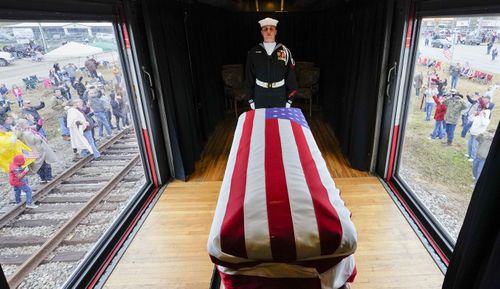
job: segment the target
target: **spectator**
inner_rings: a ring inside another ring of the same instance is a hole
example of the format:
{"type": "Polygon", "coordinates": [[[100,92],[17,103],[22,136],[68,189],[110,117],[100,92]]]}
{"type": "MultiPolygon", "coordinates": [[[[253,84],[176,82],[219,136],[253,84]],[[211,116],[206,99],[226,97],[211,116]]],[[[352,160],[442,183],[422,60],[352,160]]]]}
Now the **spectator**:
{"type": "Polygon", "coordinates": [[[462,117],[462,128],[463,126],[462,133],[462,137],[466,137],[465,136],[467,132],[470,127],[464,129],[464,128],[468,123],[469,112],[472,106],[475,102],[475,100],[479,99],[480,97],[479,92],[475,92],[473,98],[470,97],[472,96],[466,95],[466,96],[468,100],[466,103],[467,106],[468,107],[461,111],[462,117]]]}
{"type": "Polygon", "coordinates": [[[40,134],[35,130],[31,128],[27,120],[21,119],[17,123],[15,130],[15,134],[17,138],[31,148],[34,153],[38,156],[34,163],[29,165],[30,170],[38,174],[42,182],[47,182],[52,180],[52,175],[51,164],[56,163],[58,158],[48,143],[45,137],[40,134]]]}
{"type": "Polygon", "coordinates": [[[24,101],[24,106],[20,113],[24,114],[28,114],[32,116],[33,118],[34,123],[37,127],[37,131],[45,137],[47,135],[46,134],[43,128],[43,120],[38,112],[38,110],[42,109],[45,107],[45,103],[42,101],[40,101],[40,104],[36,106],[33,106],[29,100],[24,101]]]}
{"type": "Polygon", "coordinates": [[[110,103],[110,98],[105,94],[103,94],[102,90],[98,89],[97,91],[98,95],[97,96],[104,102],[105,106],[106,117],[111,128],[111,129],[115,129],[115,128],[112,124],[112,109],[110,103]]]}
{"type": "Polygon", "coordinates": [[[89,71],[90,77],[94,78],[98,78],[97,71],[96,72],[98,64],[96,60],[93,58],[89,58],[91,57],[87,56],[87,59],[84,64],[88,71],[89,71]]]}
{"type": "Polygon", "coordinates": [[[473,178],[475,182],[479,179],[486,159],[492,143],[495,132],[495,129],[490,129],[485,132],[478,135],[477,138],[477,148],[476,155],[473,162],[472,168],[473,178]]]}
{"type": "Polygon", "coordinates": [[[493,42],[488,42],[487,47],[487,55],[489,55],[491,50],[493,46],[493,42]]]}
{"type": "Polygon", "coordinates": [[[460,76],[461,68],[459,63],[457,63],[456,66],[452,66],[450,69],[451,81],[451,89],[456,89],[457,87],[458,80],[460,76]]]}
{"type": "Polygon", "coordinates": [[[468,143],[468,153],[469,161],[473,161],[476,155],[477,143],[477,136],[485,131],[490,122],[490,110],[486,109],[481,109],[483,110],[478,111],[474,117],[472,123],[470,130],[470,135],[468,143]]]}
{"type": "Polygon", "coordinates": [[[489,86],[487,90],[484,94],[485,97],[489,97],[491,102],[493,102],[495,88],[492,84],[492,86],[489,86]]]}
{"type": "Polygon", "coordinates": [[[434,106],[434,101],[433,97],[438,95],[438,92],[436,88],[436,85],[432,84],[431,83],[431,88],[427,89],[424,94],[424,100],[425,102],[424,111],[426,115],[425,121],[430,121],[430,117],[434,106]]]}
{"type": "Polygon", "coordinates": [[[65,67],[64,65],[64,69],[68,76],[71,84],[72,84],[75,82],[76,78],[76,71],[79,69],[72,63],[68,63],[65,67]]]}
{"type": "Polygon", "coordinates": [[[60,74],[61,72],[61,71],[60,67],[58,63],[55,63],[53,66],[54,71],[56,74],[60,74]]]}
{"type": "Polygon", "coordinates": [[[5,101],[8,93],[9,91],[5,84],[1,84],[0,87],[0,102],[5,101]]]}
{"type": "Polygon", "coordinates": [[[0,102],[0,125],[2,125],[4,124],[7,117],[7,114],[11,111],[9,102],[7,101],[0,102]]]}
{"type": "Polygon", "coordinates": [[[61,95],[67,100],[71,100],[72,96],[71,97],[70,89],[66,83],[65,82],[61,82],[59,86],[55,89],[60,90],[61,95]]]}
{"type": "Polygon", "coordinates": [[[90,89],[89,92],[89,104],[97,120],[99,128],[98,135],[99,133],[99,137],[103,137],[103,127],[105,128],[107,133],[108,137],[110,137],[112,133],[112,129],[108,120],[107,112],[107,108],[108,104],[103,100],[99,96],[99,92],[95,89],[90,89]]]}
{"type": "MultiPolygon", "coordinates": [[[[471,105],[467,112],[467,122],[463,128],[462,131],[461,135],[464,139],[472,124],[472,121],[475,115],[477,115],[477,112],[483,109],[487,109],[491,112],[493,108],[495,104],[491,102],[489,97],[479,97],[476,99],[474,99],[467,95],[468,102],[472,104],[471,105]]],[[[491,113],[490,114],[490,119],[491,117],[491,113]]],[[[476,95],[478,95],[477,92],[476,95]]]]}
{"type": "Polygon", "coordinates": [[[84,115],[87,121],[90,125],[89,125],[91,132],[93,138],[95,139],[95,135],[94,128],[98,127],[98,126],[97,122],[93,119],[94,114],[88,106],[84,104],[84,102],[80,100],[81,101],[76,101],[74,102],[74,106],[84,115]]]}
{"type": "Polygon", "coordinates": [[[454,138],[454,132],[459,118],[462,110],[466,108],[466,105],[463,100],[463,96],[457,93],[456,94],[456,90],[452,90],[452,95],[442,103],[447,107],[447,108],[444,120],[445,120],[446,124],[446,128],[447,140],[446,144],[451,146],[454,138]]]}
{"type": "Polygon", "coordinates": [[[414,78],[414,85],[416,93],[416,96],[419,96],[420,90],[422,88],[423,82],[423,75],[420,71],[414,78]]]}
{"type": "Polygon", "coordinates": [[[83,77],[80,77],[78,80],[73,83],[73,87],[77,92],[81,100],[82,99],[85,103],[87,100],[84,95],[85,95],[86,88],[84,84],[82,82],[83,77]]]}
{"type": "Polygon", "coordinates": [[[107,85],[106,84],[106,82],[102,74],[103,73],[98,72],[100,73],[97,73],[97,76],[98,80],[102,85],[103,86],[107,85]]]}
{"type": "Polygon", "coordinates": [[[433,96],[433,100],[434,100],[436,104],[436,108],[434,116],[435,122],[435,126],[433,131],[431,134],[431,138],[434,139],[437,137],[440,139],[443,139],[445,135],[444,122],[444,117],[446,113],[447,108],[443,103],[443,96],[437,97],[438,96],[433,96]]]}
{"type": "Polygon", "coordinates": [[[498,51],[496,47],[492,50],[491,54],[492,60],[493,62],[498,54],[498,51]]]}
{"type": "Polygon", "coordinates": [[[15,121],[14,117],[10,116],[7,116],[3,125],[4,128],[8,131],[12,131],[15,127],[16,124],[15,121]]]}
{"type": "Polygon", "coordinates": [[[60,84],[61,80],[61,79],[58,73],[56,73],[54,69],[50,69],[49,72],[49,78],[51,82],[52,86],[58,86],[60,84]]]}
{"type": "Polygon", "coordinates": [[[67,126],[66,114],[66,110],[64,108],[68,99],[65,98],[62,94],[60,89],[56,89],[55,92],[53,99],[52,107],[51,107],[57,114],[58,120],[60,127],[60,131],[61,135],[64,140],[69,141],[70,139],[70,135],[69,130],[67,126]]]}
{"type": "Polygon", "coordinates": [[[120,109],[123,115],[122,122],[124,128],[128,128],[129,126],[129,119],[128,115],[129,113],[129,109],[128,104],[124,101],[123,97],[119,94],[116,95],[116,100],[118,103],[120,107],[120,109]]]}
{"type": "Polygon", "coordinates": [[[19,107],[22,107],[23,105],[23,92],[21,88],[16,85],[13,85],[12,88],[12,92],[14,96],[19,107]]]}
{"type": "Polygon", "coordinates": [[[13,187],[15,194],[15,198],[16,204],[21,204],[21,192],[25,192],[26,196],[26,208],[36,208],[39,206],[34,205],[32,201],[32,190],[28,183],[26,176],[28,169],[22,167],[25,163],[25,157],[21,154],[15,156],[12,162],[9,167],[9,184],[13,187]]]}
{"type": "Polygon", "coordinates": [[[109,94],[109,102],[111,106],[111,109],[115,118],[116,123],[116,127],[119,131],[121,129],[120,126],[120,119],[123,119],[122,114],[122,112],[120,108],[120,105],[116,99],[114,91],[109,94]]]}
{"type": "Polygon", "coordinates": [[[447,85],[447,79],[441,80],[438,76],[437,80],[437,84],[438,96],[442,96],[444,93],[444,89],[447,85]]]}
{"type": "Polygon", "coordinates": [[[51,79],[49,78],[44,78],[43,83],[44,88],[48,88],[52,86],[51,79]]]}
{"type": "Polygon", "coordinates": [[[114,64],[112,71],[113,74],[115,79],[116,83],[120,83],[121,81],[121,73],[119,68],[115,65],[114,64]]]}
{"type": "Polygon", "coordinates": [[[95,144],[94,138],[92,136],[92,129],[91,125],[84,114],[77,107],[83,107],[83,100],[75,100],[74,103],[68,102],[67,107],[67,118],[68,128],[70,129],[71,141],[72,148],[75,150],[80,150],[80,157],[85,157],[91,150],[95,159],[100,159],[100,154],[95,144]]]}

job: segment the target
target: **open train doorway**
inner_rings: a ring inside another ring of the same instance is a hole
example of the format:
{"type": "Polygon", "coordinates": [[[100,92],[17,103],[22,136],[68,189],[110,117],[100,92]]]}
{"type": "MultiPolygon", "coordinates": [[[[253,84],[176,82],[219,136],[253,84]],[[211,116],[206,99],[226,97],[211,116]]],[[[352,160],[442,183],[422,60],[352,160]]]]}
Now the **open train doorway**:
{"type": "Polygon", "coordinates": [[[32,22],[6,20],[0,22],[0,136],[2,155],[1,159],[0,206],[0,263],[11,288],[60,288],[90,255],[95,253],[107,235],[151,181],[143,159],[141,129],[144,121],[141,100],[130,90],[119,36],[115,24],[111,22],[69,21],[59,22],[39,20],[32,22]]]}

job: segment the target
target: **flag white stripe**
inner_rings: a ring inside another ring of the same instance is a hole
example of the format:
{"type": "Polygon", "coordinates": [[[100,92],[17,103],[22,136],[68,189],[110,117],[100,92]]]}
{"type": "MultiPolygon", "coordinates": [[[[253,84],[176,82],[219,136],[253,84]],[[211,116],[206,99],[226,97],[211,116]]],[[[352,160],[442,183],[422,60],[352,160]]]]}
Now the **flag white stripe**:
{"type": "Polygon", "coordinates": [[[255,115],[254,119],[250,145],[252,149],[250,150],[248,162],[246,188],[244,206],[244,226],[247,255],[249,259],[268,260],[272,260],[272,255],[270,241],[268,221],[267,214],[265,179],[265,173],[262,172],[265,165],[265,110],[255,110],[255,115]]]}
{"type": "Polygon", "coordinates": [[[350,212],[345,205],[339,194],[339,190],[337,189],[333,179],[330,174],[325,161],[318,147],[310,130],[306,128],[302,127],[306,139],[314,161],[320,176],[321,181],[328,193],[329,199],[337,213],[339,217],[342,228],[342,239],[338,249],[335,251],[335,255],[343,255],[353,253],[355,249],[355,245],[357,242],[357,234],[353,223],[350,218],[350,212]],[[348,244],[353,244],[354,246],[346,245],[348,244]]]}
{"type": "MultiPolygon", "coordinates": [[[[224,255],[221,251],[220,233],[221,227],[226,211],[227,204],[228,202],[232,176],[234,170],[238,148],[243,130],[244,120],[247,114],[242,114],[239,119],[235,132],[230,152],[227,163],[226,168],[217,203],[208,242],[208,251],[210,255],[219,258],[224,255]]],[[[241,258],[235,258],[234,262],[239,262],[236,260],[241,258]]],[[[241,259],[241,261],[245,261],[245,259],[241,259]]]]}
{"type": "Polygon", "coordinates": [[[292,130],[290,121],[281,119],[278,121],[280,134],[283,160],[289,199],[292,217],[296,247],[297,258],[302,259],[321,255],[321,249],[318,228],[312,198],[309,191],[300,160],[296,143],[289,141],[294,139],[294,135],[292,130]]]}

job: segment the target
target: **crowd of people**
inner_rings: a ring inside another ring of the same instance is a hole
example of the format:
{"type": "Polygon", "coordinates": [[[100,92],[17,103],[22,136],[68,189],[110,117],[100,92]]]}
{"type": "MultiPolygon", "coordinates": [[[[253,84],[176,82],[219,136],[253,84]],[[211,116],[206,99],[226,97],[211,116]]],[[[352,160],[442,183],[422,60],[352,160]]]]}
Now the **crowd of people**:
{"type": "Polygon", "coordinates": [[[63,140],[70,142],[74,155],[74,160],[93,154],[94,159],[99,159],[100,155],[96,143],[101,138],[110,138],[114,129],[120,130],[129,126],[130,115],[126,92],[118,67],[113,68],[114,80],[109,82],[104,79],[101,73],[96,72],[99,64],[95,59],[89,57],[85,63],[88,80],[84,82],[84,75],[77,79],[79,70],[73,63],[69,63],[62,68],[56,62],[51,69],[48,76],[49,86],[45,82],[45,87],[53,92],[52,96],[47,101],[48,105],[42,100],[35,104],[24,98],[22,88],[14,84],[10,89],[4,84],[0,84],[0,134],[9,134],[12,139],[12,143],[21,142],[31,149],[31,156],[35,158],[26,167],[27,159],[25,154],[15,155],[9,167],[9,182],[15,193],[16,204],[21,202],[20,195],[22,191],[26,193],[26,207],[37,207],[32,202],[30,186],[26,177],[27,173],[38,174],[42,183],[52,180],[52,165],[59,161],[47,137],[47,130],[53,131],[58,129],[52,128],[46,128],[46,123],[39,111],[45,111],[47,115],[56,116],[59,126],[58,130],[63,140]],[[19,112],[15,113],[12,106],[17,104],[19,112]],[[114,82],[112,90],[107,87],[114,82]]]}
{"type": "Polygon", "coordinates": [[[441,79],[435,69],[429,69],[426,82],[422,73],[418,73],[414,78],[414,84],[416,97],[423,91],[421,107],[425,115],[425,121],[430,121],[432,113],[434,111],[434,129],[430,134],[429,139],[445,139],[444,144],[452,146],[455,136],[455,131],[458,124],[462,127],[460,135],[463,139],[468,137],[467,146],[467,150],[464,154],[472,164],[472,174],[475,182],[479,178],[495,132],[494,128],[488,129],[492,115],[492,111],[495,105],[493,101],[494,93],[496,89],[500,88],[498,84],[489,86],[486,92],[482,93],[476,92],[472,95],[463,95],[456,89],[458,80],[461,76],[467,75],[468,64],[462,67],[459,63],[451,66],[449,71],[451,80],[451,88],[447,90],[447,78],[441,79]]]}

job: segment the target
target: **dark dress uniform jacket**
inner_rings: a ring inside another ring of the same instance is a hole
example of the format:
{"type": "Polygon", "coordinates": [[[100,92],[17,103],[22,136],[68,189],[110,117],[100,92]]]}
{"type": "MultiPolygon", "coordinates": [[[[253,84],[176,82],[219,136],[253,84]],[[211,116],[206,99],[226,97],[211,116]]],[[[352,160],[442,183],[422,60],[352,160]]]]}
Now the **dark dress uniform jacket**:
{"type": "Polygon", "coordinates": [[[246,93],[249,98],[249,102],[255,102],[255,108],[281,107],[285,107],[287,100],[292,100],[297,90],[297,83],[295,71],[295,63],[292,57],[290,50],[281,44],[277,44],[272,54],[268,55],[262,43],[251,49],[248,53],[245,72],[246,93]],[[272,83],[284,80],[286,85],[274,88],[262,87],[256,84],[256,79],[266,83],[272,83]]]}

